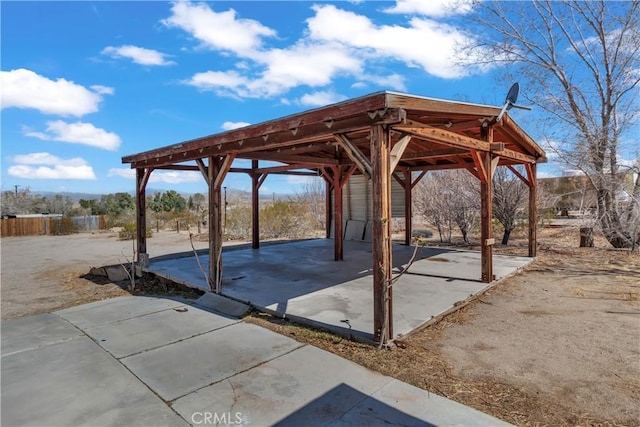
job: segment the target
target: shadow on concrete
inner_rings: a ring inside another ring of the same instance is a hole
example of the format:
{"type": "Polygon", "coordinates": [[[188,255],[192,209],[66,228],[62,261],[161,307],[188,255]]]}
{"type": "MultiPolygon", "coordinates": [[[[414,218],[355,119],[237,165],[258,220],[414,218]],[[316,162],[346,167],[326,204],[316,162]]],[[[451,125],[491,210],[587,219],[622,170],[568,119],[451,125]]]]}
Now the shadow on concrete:
{"type": "Polygon", "coordinates": [[[415,417],[355,389],[346,384],[342,383],[312,401],[273,425],[279,427],[313,425],[320,421],[325,425],[331,425],[335,423],[339,425],[366,425],[371,426],[380,425],[436,427],[435,425],[415,417]],[[335,403],[343,401],[360,402],[353,408],[332,421],[329,416],[335,413],[334,409],[335,403]]]}

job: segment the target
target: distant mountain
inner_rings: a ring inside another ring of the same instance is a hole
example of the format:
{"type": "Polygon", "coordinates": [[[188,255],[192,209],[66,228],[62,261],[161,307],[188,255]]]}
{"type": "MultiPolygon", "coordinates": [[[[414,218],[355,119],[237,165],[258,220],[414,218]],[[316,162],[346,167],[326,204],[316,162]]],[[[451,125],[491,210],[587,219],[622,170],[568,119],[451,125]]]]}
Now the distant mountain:
{"type": "Polygon", "coordinates": [[[69,197],[74,203],[79,201],[81,199],[89,200],[92,199],[99,199],[103,194],[86,193],[66,192],[37,191],[34,191],[33,193],[47,198],[54,197],[57,195],[60,195],[64,197],[69,197]]]}

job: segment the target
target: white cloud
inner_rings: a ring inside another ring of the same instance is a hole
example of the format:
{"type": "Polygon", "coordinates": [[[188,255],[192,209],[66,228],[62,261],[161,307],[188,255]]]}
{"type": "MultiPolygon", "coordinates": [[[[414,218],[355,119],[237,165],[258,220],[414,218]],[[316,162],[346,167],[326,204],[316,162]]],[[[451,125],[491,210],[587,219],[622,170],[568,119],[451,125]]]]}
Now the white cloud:
{"type": "Polygon", "coordinates": [[[95,92],[102,95],[113,95],[115,92],[114,88],[100,85],[93,85],[89,87],[95,92]]]}
{"type": "Polygon", "coordinates": [[[347,99],[347,97],[343,95],[338,94],[332,91],[318,91],[312,93],[304,94],[298,101],[301,105],[312,106],[323,106],[329,104],[331,104],[347,99]]]}
{"type": "Polygon", "coordinates": [[[136,173],[135,169],[127,168],[111,168],[108,172],[108,177],[119,177],[129,179],[135,179],[136,175],[136,173]]]}
{"type": "Polygon", "coordinates": [[[276,35],[275,31],[254,20],[237,18],[235,9],[230,9],[224,12],[217,12],[213,10],[206,4],[194,4],[187,1],[174,3],[171,10],[173,15],[161,22],[166,26],[179,28],[189,33],[209,48],[231,51],[240,54],[245,54],[259,48],[262,44],[261,37],[272,37],[276,35]]]}
{"type": "Polygon", "coordinates": [[[333,41],[358,49],[360,53],[403,61],[408,66],[420,67],[433,76],[444,78],[459,78],[476,71],[475,67],[459,65],[454,55],[456,46],[468,43],[468,36],[454,27],[428,19],[414,17],[409,20],[408,26],[390,25],[377,26],[367,17],[337,8],[332,5],[316,5],[312,7],[317,15],[307,20],[311,39],[326,42],[333,41]],[[340,22],[339,26],[334,24],[340,22]]]}
{"type": "MultiPolygon", "coordinates": [[[[149,183],[164,183],[175,184],[197,182],[203,181],[203,178],[200,172],[184,171],[158,170],[154,170],[149,179],[149,183]]],[[[108,177],[119,177],[127,179],[135,179],[135,169],[123,168],[111,168],[108,172],[108,177]]]]}
{"type": "Polygon", "coordinates": [[[23,128],[23,132],[27,136],[35,137],[40,139],[82,144],[113,151],[117,150],[120,145],[121,141],[120,137],[114,133],[108,132],[103,129],[95,127],[93,124],[81,122],[69,123],[60,120],[47,122],[47,133],[33,131],[27,127],[23,128]]]}
{"type": "Polygon", "coordinates": [[[102,86],[93,86],[93,91],[75,83],[62,78],[53,80],[26,69],[17,69],[13,70],[0,72],[0,84],[2,91],[1,104],[3,108],[15,107],[25,109],[36,109],[42,113],[66,116],[75,116],[79,117],[97,111],[103,95],[113,93],[113,89],[102,86]]]}
{"type": "Polygon", "coordinates": [[[221,71],[209,71],[196,74],[182,83],[197,87],[202,90],[211,90],[220,95],[255,98],[272,97],[286,92],[292,88],[303,85],[313,87],[319,87],[329,85],[338,74],[356,74],[361,72],[362,63],[341,46],[330,43],[300,44],[284,49],[273,49],[253,55],[255,62],[263,66],[263,70],[256,76],[247,76],[240,74],[237,70],[221,71]]]}
{"type": "Polygon", "coordinates": [[[62,179],[85,180],[95,180],[96,177],[92,168],[84,159],[80,158],[62,159],[49,153],[43,152],[12,156],[11,160],[16,164],[8,167],[8,174],[12,176],[24,179],[62,179]]]}
{"type": "Polygon", "coordinates": [[[240,128],[245,127],[250,125],[250,123],[246,122],[241,122],[243,121],[237,122],[226,121],[222,124],[221,128],[224,130],[231,130],[240,128]]]}
{"type": "MultiPolygon", "coordinates": [[[[387,66],[394,67],[393,61],[402,61],[406,66],[423,69],[428,74],[443,78],[457,78],[485,70],[468,58],[462,66],[455,54],[457,46],[467,44],[471,36],[454,27],[423,16],[411,18],[406,24],[390,25],[378,25],[366,16],[344,10],[332,5],[321,4],[312,6],[313,16],[306,20],[307,29],[303,37],[287,46],[277,48],[265,46],[265,39],[276,36],[276,32],[254,20],[239,18],[233,9],[223,12],[215,12],[207,4],[174,3],[171,16],[163,21],[164,25],[181,29],[189,33],[205,47],[228,56],[235,54],[235,65],[227,70],[210,70],[197,73],[181,82],[223,96],[242,98],[266,98],[279,97],[293,88],[303,86],[322,92],[339,77],[350,77],[359,82],[402,91],[406,90],[404,77],[398,73],[384,73],[385,62],[391,61],[387,66]],[[374,63],[377,71],[372,73],[368,68],[374,63]]],[[[392,10],[396,11],[415,9],[420,3],[400,2],[392,10]]],[[[421,7],[422,14],[436,15],[429,7],[421,7]]],[[[469,3],[465,0],[456,12],[464,13],[469,3]]]]}
{"type": "Polygon", "coordinates": [[[388,13],[405,14],[418,14],[431,17],[443,17],[460,14],[465,14],[471,11],[473,4],[473,0],[397,0],[396,5],[384,11],[388,13]]]}
{"type": "Polygon", "coordinates": [[[112,57],[113,58],[129,58],[135,63],[142,65],[157,66],[161,66],[174,65],[174,62],[167,59],[167,55],[158,51],[139,47],[131,45],[125,45],[117,47],[109,46],[104,48],[101,53],[112,57]]]}

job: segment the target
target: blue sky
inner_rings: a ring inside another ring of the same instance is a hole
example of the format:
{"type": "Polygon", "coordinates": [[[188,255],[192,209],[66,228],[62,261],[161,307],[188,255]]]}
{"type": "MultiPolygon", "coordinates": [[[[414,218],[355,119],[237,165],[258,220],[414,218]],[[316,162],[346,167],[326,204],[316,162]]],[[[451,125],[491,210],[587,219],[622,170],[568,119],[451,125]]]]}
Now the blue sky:
{"type": "MultiPolygon", "coordinates": [[[[465,1],[456,9],[439,7],[447,0],[400,0],[396,2],[308,2],[304,1],[218,2],[2,2],[2,167],[2,190],[30,187],[32,191],[65,191],[103,193],[133,190],[133,173],[120,161],[122,156],[266,120],[382,90],[389,90],[500,106],[511,82],[496,81],[494,72],[454,63],[451,54],[454,44],[472,36],[473,28],[462,29],[459,18],[470,9],[465,1]]],[[[148,187],[189,192],[206,192],[206,186],[198,173],[155,171],[148,187]]],[[[298,189],[300,178],[270,175],[261,192],[292,193],[298,189]]],[[[251,182],[244,174],[230,174],[224,186],[249,191],[251,182]]],[[[512,115],[534,138],[539,137],[531,126],[530,113],[512,110],[512,115]]],[[[541,176],[554,173],[553,164],[542,167],[541,176]]]]}

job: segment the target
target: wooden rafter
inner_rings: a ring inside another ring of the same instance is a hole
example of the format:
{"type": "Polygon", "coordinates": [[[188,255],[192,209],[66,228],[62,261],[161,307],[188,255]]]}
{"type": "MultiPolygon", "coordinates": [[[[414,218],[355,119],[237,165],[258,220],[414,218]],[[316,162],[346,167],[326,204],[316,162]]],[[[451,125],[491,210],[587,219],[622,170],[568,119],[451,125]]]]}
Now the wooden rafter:
{"type": "Polygon", "coordinates": [[[344,150],[346,154],[356,165],[367,178],[370,178],[371,174],[371,165],[369,160],[364,155],[357,146],[351,143],[351,141],[343,134],[335,134],[334,137],[340,147],[344,150]]]}
{"type": "MultiPolygon", "coordinates": [[[[466,136],[445,130],[432,127],[427,127],[413,128],[404,124],[394,125],[393,128],[423,139],[436,142],[442,144],[465,149],[489,152],[492,149],[490,143],[466,136]]],[[[536,163],[536,158],[530,155],[521,153],[510,149],[505,149],[500,151],[501,156],[527,163],[536,163]]]]}

